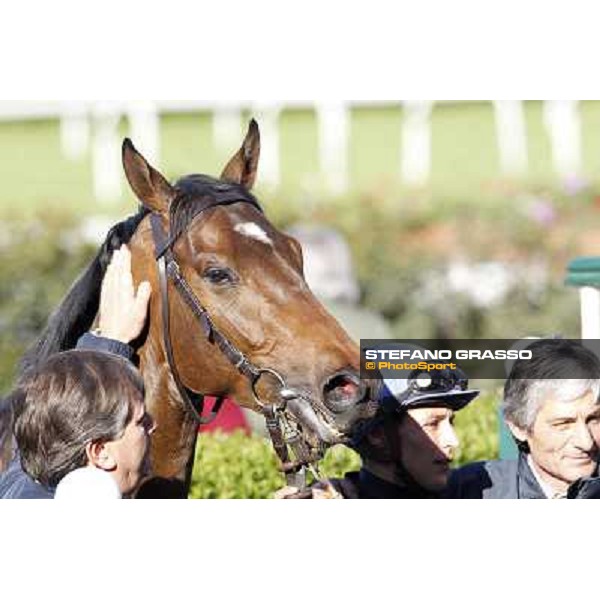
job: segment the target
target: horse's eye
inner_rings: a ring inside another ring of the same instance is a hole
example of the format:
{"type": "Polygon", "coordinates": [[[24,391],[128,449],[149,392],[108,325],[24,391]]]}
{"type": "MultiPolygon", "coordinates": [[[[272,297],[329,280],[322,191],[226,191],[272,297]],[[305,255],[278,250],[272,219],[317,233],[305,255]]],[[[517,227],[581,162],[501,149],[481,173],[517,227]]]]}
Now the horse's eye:
{"type": "Polygon", "coordinates": [[[234,282],[234,278],[233,275],[229,269],[216,267],[210,267],[204,272],[203,277],[208,280],[211,284],[220,285],[230,284],[234,282]]]}

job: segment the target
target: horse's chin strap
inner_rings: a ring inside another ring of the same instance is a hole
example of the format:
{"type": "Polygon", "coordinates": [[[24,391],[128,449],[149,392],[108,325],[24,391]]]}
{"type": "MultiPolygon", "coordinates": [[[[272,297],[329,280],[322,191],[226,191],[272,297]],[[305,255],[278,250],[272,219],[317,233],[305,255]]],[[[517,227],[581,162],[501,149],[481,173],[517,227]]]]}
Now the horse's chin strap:
{"type": "Polygon", "coordinates": [[[200,322],[207,340],[215,344],[234,367],[249,379],[256,402],[261,408],[273,446],[280,460],[288,485],[303,489],[306,484],[306,466],[310,469],[315,477],[319,478],[318,470],[311,464],[320,458],[311,456],[296,426],[292,425],[286,416],[286,401],[299,396],[294,391],[287,387],[281,375],[272,369],[257,367],[216,328],[209,315],[182,275],[170,247],[174,240],[170,238],[166,241],[159,215],[154,214],[150,216],[157,256],[165,350],[168,364],[179,393],[196,421],[201,425],[209,423],[215,419],[224,401],[224,396],[218,397],[212,410],[207,417],[202,416],[204,405],[204,396],[187,388],[182,381],[175,363],[170,332],[170,314],[168,288],[168,279],[171,279],[183,299],[200,322]],[[261,376],[267,374],[274,376],[280,385],[281,404],[264,404],[260,401],[256,387],[261,376]],[[295,460],[290,460],[290,447],[295,460]]]}

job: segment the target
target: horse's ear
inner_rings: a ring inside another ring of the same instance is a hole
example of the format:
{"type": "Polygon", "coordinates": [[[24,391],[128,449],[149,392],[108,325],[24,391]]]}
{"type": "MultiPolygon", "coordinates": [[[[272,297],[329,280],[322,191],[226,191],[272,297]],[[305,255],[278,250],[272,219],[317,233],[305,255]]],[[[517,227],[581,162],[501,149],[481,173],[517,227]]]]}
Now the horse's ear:
{"type": "Polygon", "coordinates": [[[249,191],[255,182],[260,152],[260,136],[258,124],[253,118],[249,123],[248,131],[241,147],[237,153],[228,162],[221,175],[221,179],[229,181],[243,185],[249,191]]]}
{"type": "Polygon", "coordinates": [[[175,195],[175,190],[162,175],[149,164],[141,154],[137,151],[129,138],[125,138],[122,147],[122,162],[127,179],[132,189],[144,206],[154,212],[164,213],[168,211],[169,204],[175,195]]]}

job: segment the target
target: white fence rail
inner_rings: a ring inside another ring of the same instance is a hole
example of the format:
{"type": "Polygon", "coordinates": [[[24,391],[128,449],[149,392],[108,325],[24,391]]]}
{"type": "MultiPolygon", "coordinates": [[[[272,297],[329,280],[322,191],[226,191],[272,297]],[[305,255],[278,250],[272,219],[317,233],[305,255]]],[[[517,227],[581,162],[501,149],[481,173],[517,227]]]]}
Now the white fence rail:
{"type": "MultiPolygon", "coordinates": [[[[262,132],[261,181],[276,188],[281,177],[280,161],[279,120],[283,108],[300,108],[295,105],[257,105],[245,107],[228,104],[217,106],[200,102],[124,103],[95,103],[81,104],[56,102],[52,103],[0,103],[0,120],[55,118],[60,120],[61,151],[69,160],[79,160],[90,150],[92,156],[94,193],[99,200],[106,201],[119,196],[121,183],[119,160],[119,123],[122,116],[128,117],[131,136],[142,152],[155,164],[160,164],[160,134],[159,117],[160,113],[210,111],[213,117],[213,140],[218,152],[230,151],[239,141],[243,126],[241,114],[243,108],[249,108],[260,123],[262,132]]],[[[350,103],[339,102],[315,106],[318,126],[319,166],[323,179],[332,193],[343,194],[349,187],[350,103]]],[[[406,185],[421,186],[428,183],[431,173],[431,115],[435,103],[428,101],[403,102],[402,129],[389,135],[397,135],[401,151],[399,176],[406,185]]],[[[550,140],[554,169],[562,179],[571,179],[580,176],[582,168],[581,131],[579,104],[575,101],[545,101],[544,106],[544,122],[550,140]]],[[[520,177],[527,174],[528,166],[527,134],[522,101],[497,101],[493,103],[496,136],[501,172],[508,177],[520,177]]]]}

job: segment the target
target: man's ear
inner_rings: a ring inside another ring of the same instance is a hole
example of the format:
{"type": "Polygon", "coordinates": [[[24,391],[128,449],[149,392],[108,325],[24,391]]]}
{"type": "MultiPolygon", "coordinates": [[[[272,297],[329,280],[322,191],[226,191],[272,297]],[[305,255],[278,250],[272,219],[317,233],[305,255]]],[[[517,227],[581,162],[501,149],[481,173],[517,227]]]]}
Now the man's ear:
{"type": "Polygon", "coordinates": [[[154,212],[166,214],[171,201],[175,196],[175,191],[162,174],[152,167],[141,154],[137,151],[129,138],[125,138],[122,147],[122,157],[123,167],[128,181],[133,191],[146,208],[154,212]]]}
{"type": "Polygon", "coordinates": [[[86,446],[86,454],[88,461],[88,466],[90,465],[106,471],[111,471],[115,469],[117,465],[115,460],[105,442],[97,441],[91,441],[86,446]]]}
{"type": "Polygon", "coordinates": [[[527,442],[529,436],[527,431],[509,421],[506,421],[506,424],[514,437],[521,442],[527,442]]]}

